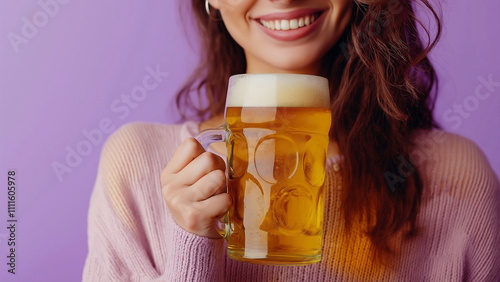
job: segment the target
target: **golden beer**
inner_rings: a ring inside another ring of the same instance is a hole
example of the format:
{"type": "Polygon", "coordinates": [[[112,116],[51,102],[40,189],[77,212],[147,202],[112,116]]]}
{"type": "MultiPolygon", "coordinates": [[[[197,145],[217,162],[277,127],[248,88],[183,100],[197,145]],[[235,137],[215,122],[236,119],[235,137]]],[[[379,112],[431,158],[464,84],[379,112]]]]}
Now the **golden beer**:
{"type": "Polygon", "coordinates": [[[266,80],[270,75],[254,75],[253,80],[248,81],[248,75],[231,80],[226,105],[226,134],[228,177],[228,193],[233,197],[233,205],[225,218],[225,236],[228,241],[228,254],[233,259],[255,263],[281,265],[303,265],[318,262],[321,258],[321,248],[323,209],[323,187],[331,116],[329,105],[328,85],[326,80],[318,77],[290,75],[278,75],[279,79],[266,80]]]}

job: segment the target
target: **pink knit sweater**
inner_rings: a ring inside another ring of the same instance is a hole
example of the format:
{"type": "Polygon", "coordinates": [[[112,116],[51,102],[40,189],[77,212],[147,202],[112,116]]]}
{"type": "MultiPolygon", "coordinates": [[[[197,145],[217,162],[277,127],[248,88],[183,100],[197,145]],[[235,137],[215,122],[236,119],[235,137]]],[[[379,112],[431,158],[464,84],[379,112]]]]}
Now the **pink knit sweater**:
{"type": "Polygon", "coordinates": [[[418,166],[424,185],[421,209],[418,217],[419,235],[411,240],[395,238],[391,243],[396,252],[392,261],[383,263],[373,261],[370,255],[369,240],[360,232],[345,236],[342,220],[338,211],[342,186],[339,171],[343,164],[336,159],[328,159],[327,164],[323,250],[322,261],[313,265],[293,267],[256,265],[234,261],[226,257],[225,240],[201,237],[188,232],[177,225],[171,216],[161,193],[160,174],[183,139],[198,135],[198,123],[187,122],[181,125],[170,125],[135,123],[124,126],[112,135],[104,146],[94,189],[91,198],[88,219],[88,239],[89,251],[83,273],[83,281],[322,281],[498,281],[500,276],[500,192],[498,180],[480,149],[468,139],[440,131],[422,131],[415,135],[417,145],[411,156],[418,166]]]}

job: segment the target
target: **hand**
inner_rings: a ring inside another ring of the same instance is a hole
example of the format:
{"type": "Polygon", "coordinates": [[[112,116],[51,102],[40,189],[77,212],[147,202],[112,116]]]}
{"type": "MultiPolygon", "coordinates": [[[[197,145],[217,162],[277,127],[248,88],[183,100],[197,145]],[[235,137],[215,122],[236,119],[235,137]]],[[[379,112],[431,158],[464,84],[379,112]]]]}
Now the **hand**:
{"type": "Polygon", "coordinates": [[[206,152],[196,139],[191,138],[184,141],[177,149],[168,165],[166,166],[161,175],[162,194],[170,211],[177,224],[187,231],[202,236],[213,238],[221,238],[214,226],[214,221],[224,215],[229,209],[231,205],[231,197],[226,192],[225,164],[222,158],[210,152],[206,152]]]}

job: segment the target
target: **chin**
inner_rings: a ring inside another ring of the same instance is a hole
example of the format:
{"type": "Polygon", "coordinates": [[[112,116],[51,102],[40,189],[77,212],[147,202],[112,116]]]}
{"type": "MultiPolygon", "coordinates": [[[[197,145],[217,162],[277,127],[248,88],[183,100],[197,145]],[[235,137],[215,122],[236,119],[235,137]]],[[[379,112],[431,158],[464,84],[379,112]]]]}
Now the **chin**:
{"type": "Polygon", "coordinates": [[[320,60],[315,61],[310,58],[299,58],[295,57],[291,57],[279,58],[274,57],[274,62],[271,64],[277,69],[282,71],[280,72],[294,73],[313,74],[317,74],[318,68],[320,64],[320,60]]]}

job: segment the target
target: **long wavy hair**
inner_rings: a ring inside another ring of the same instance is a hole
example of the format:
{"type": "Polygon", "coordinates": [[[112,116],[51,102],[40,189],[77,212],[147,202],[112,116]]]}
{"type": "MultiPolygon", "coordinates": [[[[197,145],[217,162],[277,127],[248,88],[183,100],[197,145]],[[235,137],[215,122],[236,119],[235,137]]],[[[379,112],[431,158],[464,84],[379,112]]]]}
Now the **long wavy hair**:
{"type": "MultiPolygon", "coordinates": [[[[428,129],[436,126],[432,117],[437,79],[434,69],[428,58],[429,51],[434,47],[441,33],[441,24],[436,12],[427,0],[356,0],[352,10],[351,22],[339,40],[323,58],[322,75],[330,80],[330,88],[332,117],[331,138],[337,142],[344,159],[342,173],[343,186],[341,211],[343,215],[346,231],[350,232],[355,225],[364,226],[364,230],[378,254],[392,252],[388,241],[401,231],[410,238],[418,233],[416,221],[422,194],[422,182],[417,171],[403,177],[397,175],[398,169],[403,162],[411,167],[410,153],[412,146],[411,134],[417,129],[428,129]],[[433,37],[429,31],[416,17],[413,5],[420,5],[427,10],[436,23],[436,29],[433,37]],[[418,30],[424,31],[425,37],[421,38],[418,30]]],[[[232,38],[221,20],[215,20],[207,15],[203,0],[192,0],[192,7],[197,20],[201,40],[202,60],[191,77],[179,91],[176,98],[177,106],[184,118],[187,110],[194,110],[198,118],[203,119],[223,113],[229,76],[246,72],[246,62],[243,50],[232,38]]]]}

